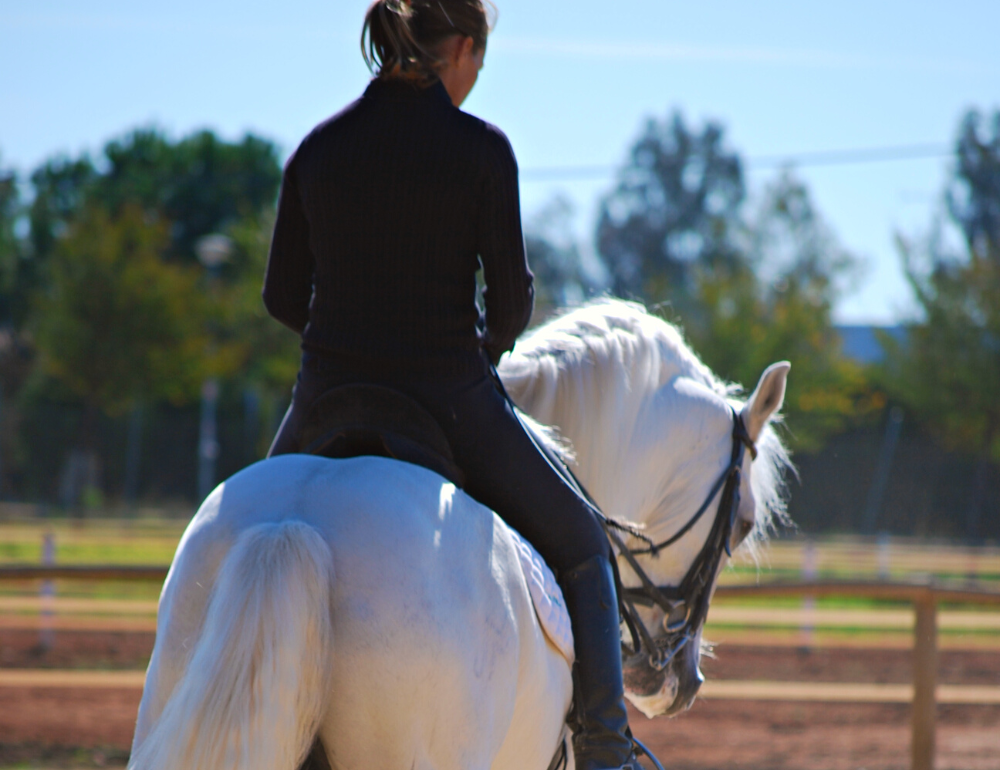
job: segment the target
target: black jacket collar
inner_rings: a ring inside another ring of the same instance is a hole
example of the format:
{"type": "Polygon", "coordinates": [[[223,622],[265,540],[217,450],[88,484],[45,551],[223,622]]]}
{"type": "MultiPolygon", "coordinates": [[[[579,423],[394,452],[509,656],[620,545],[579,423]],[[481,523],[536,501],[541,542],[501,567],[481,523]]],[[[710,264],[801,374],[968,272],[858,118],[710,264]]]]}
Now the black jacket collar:
{"type": "Polygon", "coordinates": [[[426,98],[434,100],[439,100],[447,104],[452,105],[451,99],[441,80],[435,80],[430,86],[423,86],[397,78],[374,78],[364,92],[364,97],[375,98],[395,98],[399,99],[416,98],[426,98]]]}

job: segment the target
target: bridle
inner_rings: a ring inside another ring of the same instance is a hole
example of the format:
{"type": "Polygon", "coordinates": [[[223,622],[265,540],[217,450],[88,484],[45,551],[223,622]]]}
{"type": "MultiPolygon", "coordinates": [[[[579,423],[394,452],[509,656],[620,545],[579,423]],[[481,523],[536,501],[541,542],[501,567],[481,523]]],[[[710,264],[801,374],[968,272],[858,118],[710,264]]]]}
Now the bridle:
{"type": "Polygon", "coordinates": [[[757,456],[757,449],[744,424],[741,415],[730,406],[733,428],[730,462],[713,485],[701,506],[681,528],[666,540],[637,549],[627,548],[618,531],[636,534],[607,518],[603,519],[606,532],[614,546],[640,580],[640,587],[619,588],[619,600],[622,616],[632,635],[633,649],[622,648],[631,657],[646,652],[651,668],[662,671],[682,649],[693,640],[707,615],[712,587],[723,553],[731,557],[730,539],[738,512],[743,459],[747,449],[754,460],[757,456]],[[638,562],[636,556],[648,554],[656,556],[660,549],[670,546],[690,531],[711,505],[721,488],[721,494],[715,520],[707,540],[678,586],[657,586],[638,562]],[[663,634],[653,636],[635,609],[636,604],[650,607],[655,605],[664,611],[663,634]]]}
{"type": "Polygon", "coordinates": [[[612,543],[640,580],[642,586],[629,588],[622,587],[617,560],[611,559],[618,596],[620,614],[632,636],[632,650],[622,643],[623,651],[629,658],[646,652],[651,666],[659,672],[693,639],[707,616],[712,586],[723,552],[731,557],[730,540],[739,506],[743,459],[747,449],[755,460],[758,452],[739,413],[729,405],[733,426],[730,462],[713,485],[703,503],[687,523],[669,538],[659,543],[653,543],[636,529],[606,516],[569,468],[558,459],[521,419],[518,408],[506,391],[495,367],[490,363],[489,371],[496,386],[540,453],[557,473],[588,502],[612,543]],[[657,586],[634,557],[647,554],[657,555],[660,550],[673,544],[691,530],[710,506],[721,488],[722,493],[713,527],[704,545],[678,586],[657,586]],[[660,607],[664,612],[663,635],[653,636],[635,609],[635,604],[660,607]],[[618,532],[644,540],[650,545],[637,549],[628,549],[618,532]],[[679,619],[671,620],[679,609],[684,613],[679,619]]]}
{"type": "MultiPolygon", "coordinates": [[[[589,505],[611,541],[639,578],[642,585],[637,588],[623,588],[616,558],[611,559],[620,613],[632,636],[633,649],[629,650],[623,641],[622,650],[630,657],[647,652],[650,666],[660,672],[693,639],[707,616],[712,584],[724,552],[731,557],[730,539],[740,503],[740,484],[745,450],[749,449],[753,459],[757,458],[757,449],[740,416],[733,407],[729,407],[733,423],[731,462],[713,485],[704,502],[684,526],[668,539],[658,544],[652,543],[636,529],[607,517],[572,472],[521,419],[518,408],[507,392],[494,366],[490,363],[489,370],[496,386],[536,447],[549,464],[589,505]],[[723,493],[710,535],[678,587],[656,586],[634,557],[645,554],[656,555],[660,549],[675,543],[697,523],[721,489],[723,493]],[[661,607],[664,612],[664,635],[653,637],[635,609],[636,604],[661,607]],[[630,550],[618,535],[619,530],[649,543],[647,548],[630,550]],[[678,608],[683,608],[683,618],[671,623],[671,618],[678,608]]],[[[647,756],[659,770],[663,768],[656,757],[629,732],[629,737],[636,749],[647,756]]],[[[566,767],[565,736],[561,752],[557,751],[548,769],[566,767]]]]}

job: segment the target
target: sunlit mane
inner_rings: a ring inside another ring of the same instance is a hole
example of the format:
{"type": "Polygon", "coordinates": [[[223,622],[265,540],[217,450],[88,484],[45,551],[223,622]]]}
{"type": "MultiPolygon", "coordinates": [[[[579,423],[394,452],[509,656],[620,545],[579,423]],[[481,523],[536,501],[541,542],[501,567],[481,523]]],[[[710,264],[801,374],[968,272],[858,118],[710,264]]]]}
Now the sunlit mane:
{"type": "MultiPolygon", "coordinates": [[[[650,484],[628,484],[631,469],[622,467],[625,455],[621,450],[640,429],[645,406],[662,386],[677,376],[691,378],[729,401],[737,410],[743,403],[735,398],[741,388],[718,379],[686,344],[677,328],[648,312],[640,304],[615,299],[599,299],[554,318],[518,342],[514,353],[505,359],[501,367],[504,382],[514,401],[537,419],[558,426],[575,451],[578,473],[601,503],[614,500],[612,513],[635,521],[637,513],[659,501],[652,499],[663,490],[650,489],[650,484]]],[[[750,476],[757,505],[754,538],[764,540],[776,523],[785,519],[784,472],[789,465],[787,451],[769,426],[758,442],[760,453],[750,476]]]]}

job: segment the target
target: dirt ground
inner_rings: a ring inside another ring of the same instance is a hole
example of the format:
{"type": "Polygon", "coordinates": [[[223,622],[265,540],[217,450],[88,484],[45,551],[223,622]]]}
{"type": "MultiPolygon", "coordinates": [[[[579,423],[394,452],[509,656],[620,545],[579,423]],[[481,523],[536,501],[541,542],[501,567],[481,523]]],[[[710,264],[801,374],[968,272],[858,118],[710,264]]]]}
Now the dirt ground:
{"type": "Polygon", "coordinates": [[[107,669],[141,670],[147,666],[156,635],[146,632],[120,632],[58,631],[52,635],[52,646],[44,651],[40,645],[40,633],[36,630],[0,629],[0,668],[107,669]]]}
{"type": "MultiPolygon", "coordinates": [[[[676,718],[650,720],[633,713],[633,728],[672,770],[900,770],[909,767],[910,710],[908,705],[737,701],[701,699],[688,712],[676,718]]],[[[126,758],[140,693],[137,689],[0,687],[0,767],[122,767],[126,758]]],[[[819,649],[806,653],[794,649],[720,645],[716,658],[703,661],[707,678],[902,683],[910,680],[910,655],[896,650],[819,649]]],[[[137,669],[144,667],[153,643],[152,633],[59,632],[48,652],[38,648],[38,632],[2,630],[0,634],[0,668],[34,668],[137,669]]],[[[938,707],[937,770],[1000,770],[1000,706],[947,706],[938,707]]],[[[941,652],[939,682],[953,684],[1000,684],[1000,651],[941,652]]]]}
{"type": "MultiPolygon", "coordinates": [[[[673,719],[645,720],[642,716],[632,717],[633,729],[670,770],[904,770],[910,766],[910,708],[906,705],[882,704],[820,704],[700,700],[685,714],[673,719]]],[[[945,706],[938,710],[937,770],[996,770],[1000,765],[1000,707],[945,706]]]]}

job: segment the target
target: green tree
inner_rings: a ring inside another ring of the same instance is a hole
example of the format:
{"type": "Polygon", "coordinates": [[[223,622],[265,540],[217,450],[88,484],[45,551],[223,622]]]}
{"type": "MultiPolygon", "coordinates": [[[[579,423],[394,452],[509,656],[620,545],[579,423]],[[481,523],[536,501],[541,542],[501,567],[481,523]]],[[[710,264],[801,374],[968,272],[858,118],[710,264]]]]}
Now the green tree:
{"type": "Polygon", "coordinates": [[[967,112],[961,123],[956,149],[958,163],[954,178],[945,194],[949,212],[962,231],[969,254],[981,259],[1000,260],[1000,109],[992,115],[992,136],[982,130],[983,117],[977,110],[967,112]]]}
{"type": "Polygon", "coordinates": [[[650,122],[632,150],[615,189],[603,202],[595,240],[613,278],[612,291],[640,297],[682,326],[693,345],[709,366],[726,379],[751,385],[769,363],[786,358],[794,364],[784,408],[794,444],[799,449],[818,449],[825,437],[848,426],[853,419],[879,406],[881,396],[872,392],[861,369],[841,356],[839,338],[832,324],[831,307],[857,262],[839,243],[820,216],[804,184],[787,169],[768,185],[754,210],[748,213],[740,157],[725,148],[722,126],[710,121],[699,131],[691,131],[677,113],[667,123],[650,122]]]}
{"type": "Polygon", "coordinates": [[[262,280],[267,261],[274,220],[274,210],[269,210],[259,215],[245,218],[231,227],[228,232],[234,244],[234,259],[230,266],[232,278],[226,286],[221,305],[225,313],[223,321],[227,339],[239,348],[237,372],[246,383],[267,393],[287,394],[296,376],[300,361],[299,336],[269,316],[261,299],[262,280]]]}
{"type": "Polygon", "coordinates": [[[906,341],[883,340],[889,352],[888,368],[894,392],[953,447],[969,449],[986,457],[1000,459],[1000,263],[971,254],[966,262],[938,262],[930,269],[920,266],[917,247],[900,238],[899,243],[907,274],[924,314],[922,321],[908,325],[906,341]]]}
{"type": "Polygon", "coordinates": [[[160,258],[169,234],[166,222],[152,220],[137,206],[124,207],[114,218],[101,207],[91,206],[78,213],[54,251],[47,267],[46,290],[38,296],[33,326],[41,373],[57,380],[87,407],[81,444],[92,446],[94,424],[100,411],[113,416],[127,412],[141,399],[166,399],[179,404],[196,396],[206,370],[205,296],[198,289],[198,272],[193,268],[169,263],[160,258]]]}
{"type": "Polygon", "coordinates": [[[0,470],[10,466],[11,449],[15,442],[16,416],[11,396],[17,393],[30,373],[31,365],[28,341],[16,321],[23,313],[21,306],[26,300],[21,286],[29,251],[25,239],[18,231],[24,222],[25,208],[20,196],[18,175],[13,170],[0,168],[0,400],[2,404],[0,429],[0,470]]]}
{"type": "Polygon", "coordinates": [[[240,142],[225,142],[209,131],[200,131],[173,143],[156,129],[141,129],[108,143],[103,151],[108,167],[95,181],[93,197],[114,213],[124,206],[138,204],[147,210],[161,213],[171,224],[169,255],[189,260],[195,260],[195,243],[204,235],[223,231],[245,217],[255,215],[274,204],[281,178],[281,169],[275,144],[247,133],[240,142]]]}
{"type": "Polygon", "coordinates": [[[530,266],[534,276],[535,306],[532,323],[539,323],[559,308],[580,303],[586,296],[591,295],[603,288],[601,278],[585,268],[580,247],[572,231],[573,206],[565,197],[556,197],[541,209],[528,223],[525,230],[525,244],[530,266]]]}
{"type": "Polygon", "coordinates": [[[9,308],[2,306],[9,305],[9,298],[15,283],[21,255],[22,247],[16,235],[16,224],[21,212],[21,206],[17,175],[11,170],[0,167],[0,319],[9,315],[9,308]]]}
{"type": "Polygon", "coordinates": [[[897,238],[904,268],[924,317],[908,326],[904,342],[884,338],[887,358],[882,375],[890,393],[913,412],[916,417],[950,447],[966,451],[979,458],[965,524],[970,537],[976,537],[991,464],[1000,460],[1000,112],[993,114],[992,135],[982,136],[980,115],[971,111],[962,122],[956,148],[958,162],[946,195],[949,213],[964,237],[965,254],[959,254],[945,246],[938,227],[922,242],[897,238]]]}
{"type": "Polygon", "coordinates": [[[33,198],[28,210],[29,231],[24,254],[11,278],[5,320],[19,330],[24,326],[32,309],[33,295],[43,287],[47,262],[78,213],[86,205],[90,188],[97,173],[87,154],[75,159],[60,156],[46,161],[32,173],[30,179],[33,190],[33,198]]]}
{"type": "MultiPolygon", "coordinates": [[[[45,283],[56,275],[65,283],[84,276],[81,272],[68,271],[67,259],[102,253],[122,234],[109,233],[104,246],[98,249],[94,222],[102,217],[128,230],[132,239],[141,241],[136,230],[139,211],[146,222],[158,221],[156,238],[149,237],[144,255],[157,251],[160,262],[195,265],[197,242],[205,235],[222,232],[245,221],[261,221],[262,213],[273,208],[282,172],[274,144],[249,134],[237,143],[225,142],[209,131],[198,132],[174,142],[156,129],[138,129],[106,144],[100,165],[84,155],[77,158],[57,157],[43,164],[31,176],[35,196],[29,211],[30,233],[28,254],[13,282],[10,318],[20,327],[34,306],[36,316],[52,309],[46,302],[32,304],[32,297],[43,289],[52,295],[45,283]],[[88,237],[94,242],[88,245],[80,243],[88,237]]],[[[241,282],[240,265],[223,265],[220,280],[211,280],[200,266],[191,271],[190,281],[199,275],[196,292],[207,327],[197,335],[211,337],[213,344],[203,348],[203,374],[229,377],[240,369],[244,347],[237,338],[240,331],[229,323],[232,284],[241,282]]],[[[165,394],[155,388],[143,395],[143,400],[156,400],[165,394]]],[[[133,333],[155,332],[155,325],[136,325],[133,333]]],[[[111,400],[101,397],[102,411],[113,412],[111,400]]],[[[51,327],[52,322],[42,317],[37,324],[39,330],[51,327]]],[[[254,263],[255,280],[259,282],[264,268],[254,263]]],[[[179,287],[178,283],[167,282],[163,292],[179,287]]],[[[149,342],[155,347],[158,343],[155,333],[149,342]]],[[[145,261],[142,269],[153,269],[145,261]]]]}
{"type": "Polygon", "coordinates": [[[12,292],[10,318],[18,327],[29,313],[31,295],[40,288],[47,261],[79,213],[92,206],[100,206],[116,217],[125,207],[140,206],[148,215],[166,219],[170,225],[162,256],[192,263],[196,261],[195,244],[204,235],[219,232],[274,205],[282,173],[275,144],[249,134],[238,142],[228,143],[209,131],[198,132],[174,142],[156,129],[138,129],[106,144],[98,165],[86,153],[74,159],[62,156],[47,160],[30,176],[34,195],[29,211],[30,231],[28,254],[21,261],[12,292]]]}
{"type": "Polygon", "coordinates": [[[692,322],[682,319],[688,336],[707,364],[726,379],[753,384],[766,365],[785,358],[793,363],[794,377],[790,377],[784,410],[794,445],[801,450],[816,450],[827,435],[845,429],[851,422],[884,404],[883,397],[872,391],[861,367],[841,356],[839,336],[833,326],[831,314],[839,283],[855,268],[856,260],[839,244],[814,207],[805,185],[787,170],[765,189],[759,208],[747,226],[745,258],[725,266],[698,269],[696,298],[701,309],[692,322]]]}
{"type": "Polygon", "coordinates": [[[690,130],[678,112],[665,122],[649,120],[642,134],[630,150],[629,160],[620,171],[616,187],[601,203],[596,235],[597,248],[612,277],[612,291],[621,296],[633,296],[649,302],[671,301],[677,308],[687,312],[694,287],[694,270],[697,265],[726,266],[739,259],[735,241],[738,232],[739,212],[745,196],[741,160],[724,146],[722,126],[710,121],[699,132],[690,130]]]}
{"type": "MultiPolygon", "coordinates": [[[[293,381],[298,355],[296,341],[287,341],[282,327],[263,322],[260,285],[281,169],[275,144],[249,134],[232,143],[204,130],[174,141],[157,129],[143,128],[108,142],[99,155],[58,156],[45,161],[30,176],[30,205],[20,203],[16,174],[0,167],[0,369],[5,409],[5,430],[36,414],[60,414],[50,431],[73,435],[75,410],[45,411],[54,401],[85,408],[78,442],[95,447],[97,415],[117,416],[139,404],[155,409],[157,402],[187,403],[196,398],[205,377],[227,380],[227,391],[278,388],[285,394],[293,381]],[[234,259],[213,272],[197,264],[197,246],[205,235],[229,232],[236,243],[234,259]],[[247,241],[254,241],[252,260],[242,259],[247,241]]],[[[31,442],[21,441],[3,457],[8,470],[12,452],[27,452],[31,442]]]]}
{"type": "Polygon", "coordinates": [[[87,201],[93,183],[98,173],[89,157],[85,154],[74,160],[60,155],[45,162],[30,175],[34,194],[29,212],[30,226],[30,244],[33,256],[41,263],[53,251],[58,240],[87,201]]]}

